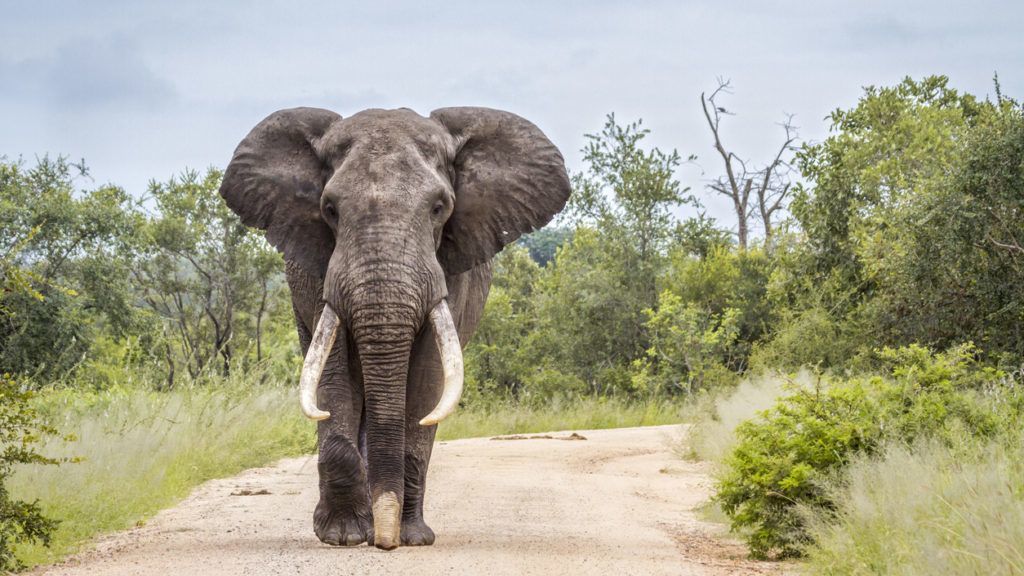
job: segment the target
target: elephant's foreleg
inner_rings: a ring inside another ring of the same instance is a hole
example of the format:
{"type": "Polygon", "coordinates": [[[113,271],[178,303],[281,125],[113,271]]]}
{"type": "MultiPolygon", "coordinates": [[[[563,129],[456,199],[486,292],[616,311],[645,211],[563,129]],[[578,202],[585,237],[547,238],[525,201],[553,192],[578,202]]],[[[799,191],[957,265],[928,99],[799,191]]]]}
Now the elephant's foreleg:
{"type": "MultiPolygon", "coordinates": [[[[318,422],[318,463],[320,498],[314,513],[314,530],[320,540],[331,545],[356,545],[372,537],[373,529],[368,493],[364,438],[361,427],[363,404],[363,394],[361,380],[349,360],[348,340],[344,329],[339,331],[319,382],[317,405],[331,413],[330,419],[318,422]]],[[[318,320],[317,315],[323,306],[321,296],[324,287],[319,279],[305,272],[290,261],[286,261],[286,276],[291,293],[299,339],[303,354],[307,353],[311,342],[312,328],[318,320]]]]}
{"type": "Polygon", "coordinates": [[[424,520],[423,509],[427,472],[437,425],[423,426],[418,423],[436,404],[442,389],[443,376],[432,332],[428,327],[418,338],[411,359],[407,392],[407,405],[404,496],[401,535],[401,545],[432,545],[435,538],[434,533],[424,520]]]}
{"type": "Polygon", "coordinates": [[[318,388],[318,405],[331,413],[330,418],[318,423],[318,440],[319,454],[318,463],[320,499],[314,514],[314,529],[321,541],[334,545],[356,545],[367,541],[373,536],[373,525],[367,485],[366,463],[360,445],[363,398],[361,386],[349,369],[345,339],[342,335],[332,350],[318,388]]]}

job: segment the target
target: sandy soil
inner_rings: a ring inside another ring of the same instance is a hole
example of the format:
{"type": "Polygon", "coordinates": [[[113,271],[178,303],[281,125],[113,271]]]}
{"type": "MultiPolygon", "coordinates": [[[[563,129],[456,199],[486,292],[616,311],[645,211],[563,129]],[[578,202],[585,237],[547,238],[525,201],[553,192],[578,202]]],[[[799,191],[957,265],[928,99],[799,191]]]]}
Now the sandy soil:
{"type": "Polygon", "coordinates": [[[513,439],[472,439],[440,443],[435,449],[428,482],[426,518],[437,534],[435,546],[383,552],[367,546],[335,548],[321,544],[313,534],[311,518],[317,498],[315,457],[288,459],[267,468],[249,470],[236,477],[208,482],[177,507],[161,512],[144,526],[105,538],[88,551],[60,565],[37,572],[53,575],[152,575],[399,574],[531,575],[535,574],[682,575],[776,574],[782,566],[746,560],[742,546],[724,537],[720,527],[699,520],[694,509],[708,498],[710,482],[706,465],[682,461],[673,455],[670,448],[683,432],[676,426],[576,432],[586,439],[567,440],[568,432],[513,439]]]}

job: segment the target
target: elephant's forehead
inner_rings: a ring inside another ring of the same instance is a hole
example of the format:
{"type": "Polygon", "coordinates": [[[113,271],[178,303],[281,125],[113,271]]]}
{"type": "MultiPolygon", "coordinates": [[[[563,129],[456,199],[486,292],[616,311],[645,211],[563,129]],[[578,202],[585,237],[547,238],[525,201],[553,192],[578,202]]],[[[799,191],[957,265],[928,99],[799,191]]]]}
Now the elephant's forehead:
{"type": "Polygon", "coordinates": [[[444,128],[437,121],[421,116],[410,109],[400,109],[392,110],[372,109],[360,112],[339,122],[336,127],[339,136],[347,139],[350,145],[357,146],[383,153],[394,152],[414,146],[424,152],[446,147],[451,139],[444,128]]]}
{"type": "Polygon", "coordinates": [[[322,143],[323,152],[331,159],[335,171],[325,191],[327,194],[366,193],[373,188],[390,197],[451,186],[445,179],[454,147],[453,139],[444,127],[434,120],[420,116],[410,109],[394,110],[367,110],[338,122],[322,143]]]}

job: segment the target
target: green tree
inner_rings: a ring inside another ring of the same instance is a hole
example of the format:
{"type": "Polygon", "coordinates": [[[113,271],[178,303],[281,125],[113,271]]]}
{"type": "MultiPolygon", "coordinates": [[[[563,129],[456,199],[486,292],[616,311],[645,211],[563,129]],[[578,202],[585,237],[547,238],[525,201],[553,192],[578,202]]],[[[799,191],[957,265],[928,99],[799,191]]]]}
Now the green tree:
{"type": "Polygon", "coordinates": [[[167,368],[167,384],[172,387],[178,366],[184,367],[190,377],[196,378],[216,361],[219,371],[227,373],[235,361],[243,361],[251,348],[257,360],[262,358],[264,321],[271,303],[280,302],[282,259],[258,233],[243,225],[220,198],[218,191],[222,175],[219,170],[211,169],[202,175],[195,171],[188,171],[163,183],[152,182],[149,192],[157,208],[143,229],[145,259],[134,271],[135,282],[148,309],[164,322],[162,345],[167,368]]]}
{"type": "MultiPolygon", "coordinates": [[[[970,271],[978,265],[960,224],[939,225],[943,217],[960,209],[956,198],[941,194],[961,165],[965,144],[990,114],[992,105],[951,88],[946,77],[935,76],[916,81],[908,78],[894,87],[868,87],[856,107],[831,113],[832,135],[821,143],[803,146],[796,160],[807,183],[797,186],[791,209],[803,232],[803,240],[787,254],[780,254],[768,289],[784,320],[778,327],[778,333],[792,335],[791,326],[815,326],[814,333],[832,332],[845,342],[830,342],[827,365],[840,363],[879,344],[897,345],[916,341],[941,346],[970,338],[949,313],[975,314],[977,303],[964,298],[964,288],[978,278],[970,271]],[[943,247],[960,246],[959,257],[939,253],[943,247]],[[936,279],[948,276],[950,281],[933,284],[936,279]]],[[[782,360],[780,354],[767,354],[782,360]]]]}
{"type": "Polygon", "coordinates": [[[484,314],[471,343],[465,351],[468,381],[476,396],[497,395],[510,395],[516,398],[521,392],[532,371],[531,359],[525,347],[526,340],[537,325],[533,299],[533,290],[541,269],[524,246],[513,245],[505,248],[495,259],[493,279],[484,314]]]}
{"type": "Polygon", "coordinates": [[[529,252],[530,257],[540,266],[545,266],[554,258],[558,248],[571,238],[573,232],[566,227],[548,226],[520,238],[515,244],[525,247],[529,252]]]}
{"type": "MultiPolygon", "coordinates": [[[[54,429],[40,422],[39,417],[31,403],[32,393],[8,374],[1,374],[0,379],[0,571],[13,571],[23,567],[14,552],[15,545],[22,543],[37,543],[48,545],[58,522],[44,515],[38,502],[26,502],[12,498],[6,487],[6,481],[17,465],[53,465],[59,462],[40,455],[35,448],[42,438],[57,433],[54,429]]],[[[35,228],[21,242],[15,242],[0,259],[0,319],[6,319],[13,314],[6,302],[13,296],[24,296],[30,301],[40,304],[45,300],[43,294],[33,286],[43,285],[34,272],[21,269],[15,262],[17,255],[32,241],[39,228],[35,228]]]]}
{"type": "Polygon", "coordinates": [[[587,134],[588,144],[583,150],[587,171],[574,175],[574,192],[565,218],[576,226],[572,239],[560,248],[554,261],[545,268],[538,283],[536,300],[538,325],[529,342],[539,365],[569,373],[586,383],[592,392],[603,393],[630,386],[629,364],[645,352],[649,344],[644,328],[645,310],[657,306],[657,282],[674,229],[673,209],[693,199],[673,175],[680,162],[680,154],[642,146],[649,132],[639,121],[620,126],[610,114],[600,134],[587,134]]]}
{"type": "Polygon", "coordinates": [[[644,357],[634,363],[636,374],[632,381],[638,390],[651,394],[658,394],[666,391],[691,393],[724,383],[731,383],[736,375],[728,367],[739,333],[740,311],[734,308],[726,308],[719,312],[714,312],[693,302],[687,302],[666,289],[660,296],[657,309],[648,310],[646,327],[651,336],[651,344],[644,357]]]}
{"type": "Polygon", "coordinates": [[[862,251],[865,269],[878,284],[867,314],[879,331],[883,344],[918,342],[941,348],[972,340],[994,354],[1007,354],[1018,359],[1024,356],[1024,337],[1019,328],[1024,317],[1024,251],[1021,247],[1024,223],[1024,115],[1017,104],[1005,100],[997,105],[986,104],[972,121],[969,130],[956,138],[957,157],[948,174],[920,186],[906,201],[889,211],[887,226],[867,240],[862,251]]]}
{"type": "Polygon", "coordinates": [[[655,301],[647,305],[637,296],[638,286],[632,283],[626,268],[613,250],[609,249],[605,235],[596,228],[582,227],[576,229],[572,240],[560,249],[556,258],[541,274],[535,290],[537,326],[528,339],[527,346],[535,356],[537,367],[546,366],[573,375],[587,383],[591,393],[610,393],[613,383],[602,377],[614,374],[617,368],[627,367],[632,360],[640,356],[647,347],[643,324],[645,320],[644,310],[655,306],[655,301]]]}
{"type": "Polygon", "coordinates": [[[672,234],[672,251],[676,251],[686,255],[701,259],[707,258],[710,253],[714,250],[723,248],[728,249],[733,245],[732,235],[729,231],[719,227],[714,218],[709,217],[702,211],[694,217],[688,218],[677,224],[672,234]]]}
{"type": "Polygon", "coordinates": [[[908,78],[895,87],[868,87],[856,106],[848,110],[836,110],[830,116],[832,135],[821,143],[805,145],[797,155],[798,166],[810,186],[798,186],[792,208],[816,257],[816,267],[819,273],[840,272],[851,285],[863,280],[857,251],[858,241],[884,225],[889,212],[926,183],[947,174],[957,159],[957,142],[981,112],[982,105],[972,95],[962,94],[949,87],[945,76],[932,76],[919,81],[908,78]]]}
{"type": "Polygon", "coordinates": [[[8,375],[0,375],[0,570],[13,571],[23,567],[15,554],[14,547],[21,543],[39,543],[48,546],[52,534],[59,522],[46,516],[37,501],[27,502],[12,498],[5,487],[5,482],[17,465],[54,465],[60,462],[40,455],[36,450],[36,446],[42,437],[56,434],[56,430],[41,423],[31,403],[32,393],[8,375]]]}
{"type": "Polygon", "coordinates": [[[32,169],[19,162],[0,161],[0,254],[6,255],[7,275],[16,270],[32,289],[13,291],[4,299],[8,312],[0,323],[0,370],[45,379],[67,376],[91,354],[93,344],[103,333],[121,337],[138,328],[128,271],[133,264],[135,233],[138,222],[137,204],[124,190],[110,185],[87,191],[76,190],[76,181],[89,175],[83,165],[73,165],[64,158],[42,158],[32,169]]]}
{"type": "MultiPolygon", "coordinates": [[[[735,316],[736,336],[728,346],[721,350],[720,361],[734,372],[745,372],[752,346],[764,338],[775,321],[776,313],[766,293],[774,264],[769,254],[762,247],[754,247],[744,251],[719,243],[702,257],[693,256],[685,245],[674,248],[669,254],[668,262],[660,282],[664,290],[676,296],[685,305],[704,312],[710,318],[725,318],[730,310],[735,316]]],[[[665,301],[662,295],[659,306],[665,301]]]]}

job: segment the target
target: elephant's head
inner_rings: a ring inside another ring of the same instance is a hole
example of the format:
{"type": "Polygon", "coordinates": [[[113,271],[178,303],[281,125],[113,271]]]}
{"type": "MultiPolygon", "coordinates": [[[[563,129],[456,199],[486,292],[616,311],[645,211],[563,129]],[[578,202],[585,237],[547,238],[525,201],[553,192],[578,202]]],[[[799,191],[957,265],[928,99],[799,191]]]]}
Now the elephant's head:
{"type": "Polygon", "coordinates": [[[402,490],[406,379],[413,341],[427,319],[434,325],[446,379],[440,403],[420,424],[433,425],[456,408],[462,388],[462,362],[458,336],[446,304],[446,279],[486,262],[506,244],[549,221],[565,203],[571,190],[561,154],[535,125],[511,113],[481,108],[445,108],[423,117],[410,110],[368,110],[345,119],[325,109],[299,108],[276,112],[257,125],[239,145],[225,173],[220,193],[244,223],[265,230],[268,240],[291,262],[323,280],[325,306],[313,335],[300,382],[300,398],[304,413],[315,420],[330,417],[316,407],[316,387],[339,325],[353,338],[363,376],[367,425],[368,472],[378,545],[397,535],[402,490]]]}

